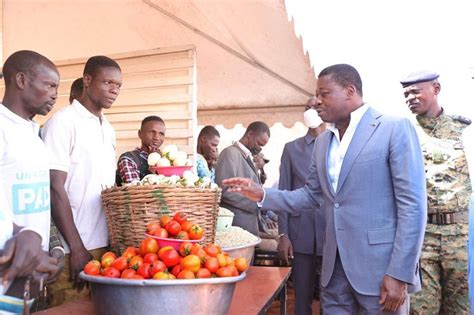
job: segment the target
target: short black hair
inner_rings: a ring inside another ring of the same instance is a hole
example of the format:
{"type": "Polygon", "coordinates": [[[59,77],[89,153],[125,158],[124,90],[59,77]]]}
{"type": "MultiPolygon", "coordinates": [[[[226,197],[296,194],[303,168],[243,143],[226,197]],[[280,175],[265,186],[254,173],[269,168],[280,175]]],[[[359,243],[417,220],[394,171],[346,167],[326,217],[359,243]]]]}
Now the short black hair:
{"type": "Polygon", "coordinates": [[[89,58],[86,63],[83,74],[86,75],[93,77],[95,74],[100,68],[109,67],[115,68],[121,71],[121,69],[118,63],[114,60],[106,56],[97,55],[99,56],[94,56],[89,58]]]}
{"type": "Polygon", "coordinates": [[[198,136],[198,140],[204,137],[212,137],[216,136],[220,138],[220,135],[217,129],[213,126],[208,125],[204,127],[203,127],[198,136]]]}
{"type": "Polygon", "coordinates": [[[268,126],[265,122],[259,121],[254,121],[256,122],[252,122],[247,128],[244,135],[246,135],[250,132],[252,132],[258,135],[265,133],[270,137],[270,130],[268,126]]]}
{"type": "Polygon", "coordinates": [[[330,76],[339,86],[346,87],[350,85],[354,85],[358,94],[363,97],[362,86],[362,81],[360,76],[357,70],[353,66],[346,64],[335,64],[324,69],[319,73],[318,78],[324,76],[332,75],[330,76]]]}
{"type": "Polygon", "coordinates": [[[82,76],[81,78],[77,78],[76,81],[75,79],[71,85],[70,92],[70,99],[74,99],[76,97],[81,95],[84,87],[83,80],[82,76]]]}
{"type": "Polygon", "coordinates": [[[8,87],[18,72],[22,72],[28,75],[30,75],[34,72],[34,68],[41,64],[42,64],[56,70],[57,72],[57,69],[53,62],[44,56],[36,52],[29,50],[21,50],[14,53],[8,57],[4,64],[3,69],[3,73],[5,82],[5,86],[8,87]]]}
{"type": "Polygon", "coordinates": [[[148,116],[143,119],[141,123],[141,128],[143,128],[143,127],[147,122],[154,121],[161,122],[164,126],[165,124],[165,123],[163,119],[158,116],[154,115],[150,116],[148,116]]]}

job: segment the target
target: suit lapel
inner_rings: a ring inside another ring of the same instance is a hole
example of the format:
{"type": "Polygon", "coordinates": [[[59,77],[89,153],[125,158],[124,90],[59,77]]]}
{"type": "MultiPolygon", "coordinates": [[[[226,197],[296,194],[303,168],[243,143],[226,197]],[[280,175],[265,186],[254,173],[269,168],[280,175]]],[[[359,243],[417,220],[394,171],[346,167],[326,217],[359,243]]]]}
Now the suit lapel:
{"type": "Polygon", "coordinates": [[[246,161],[247,163],[251,168],[255,174],[258,179],[260,180],[259,175],[258,177],[258,172],[254,163],[250,155],[247,158],[245,152],[241,149],[237,143],[234,143],[234,145],[239,151],[242,155],[242,156],[246,161]]]}
{"type": "Polygon", "coordinates": [[[374,109],[369,108],[360,121],[357,127],[354,135],[344,158],[339,177],[337,189],[337,192],[339,192],[347,177],[356,159],[361,151],[365,146],[377,128],[380,123],[377,119],[380,115],[374,109]]]}
{"type": "Polygon", "coordinates": [[[333,134],[329,131],[328,131],[324,133],[326,134],[321,135],[321,151],[317,150],[319,152],[315,154],[321,154],[320,156],[325,158],[321,158],[317,159],[318,167],[318,169],[322,170],[322,174],[324,174],[324,178],[325,178],[324,182],[319,184],[328,186],[328,190],[332,193],[333,197],[335,195],[335,191],[330,183],[328,169],[327,164],[328,166],[328,161],[329,147],[333,134]]]}

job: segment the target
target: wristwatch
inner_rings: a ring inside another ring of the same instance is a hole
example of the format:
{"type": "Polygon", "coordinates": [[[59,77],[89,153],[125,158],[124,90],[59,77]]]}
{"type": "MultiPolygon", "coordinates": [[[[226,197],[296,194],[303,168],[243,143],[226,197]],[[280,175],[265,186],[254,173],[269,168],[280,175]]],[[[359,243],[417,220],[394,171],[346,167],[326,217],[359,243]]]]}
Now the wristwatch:
{"type": "Polygon", "coordinates": [[[278,240],[282,237],[286,235],[287,234],[283,233],[278,235],[278,240]]]}

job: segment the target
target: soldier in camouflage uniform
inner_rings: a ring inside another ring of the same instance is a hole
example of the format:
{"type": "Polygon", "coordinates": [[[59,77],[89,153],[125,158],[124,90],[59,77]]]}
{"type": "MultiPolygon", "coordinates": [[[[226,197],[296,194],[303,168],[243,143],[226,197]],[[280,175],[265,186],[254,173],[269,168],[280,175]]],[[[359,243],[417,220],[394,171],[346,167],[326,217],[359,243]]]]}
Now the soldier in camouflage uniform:
{"type": "Polygon", "coordinates": [[[401,82],[408,107],[416,116],[418,123],[417,129],[424,156],[428,198],[428,223],[426,229],[421,259],[422,290],[411,297],[411,314],[454,314],[458,315],[469,314],[469,303],[467,271],[468,211],[471,193],[471,186],[465,153],[462,141],[462,131],[472,122],[468,119],[460,116],[447,115],[437,101],[437,96],[440,91],[440,85],[437,79],[439,75],[432,72],[423,71],[411,74],[401,82]]]}

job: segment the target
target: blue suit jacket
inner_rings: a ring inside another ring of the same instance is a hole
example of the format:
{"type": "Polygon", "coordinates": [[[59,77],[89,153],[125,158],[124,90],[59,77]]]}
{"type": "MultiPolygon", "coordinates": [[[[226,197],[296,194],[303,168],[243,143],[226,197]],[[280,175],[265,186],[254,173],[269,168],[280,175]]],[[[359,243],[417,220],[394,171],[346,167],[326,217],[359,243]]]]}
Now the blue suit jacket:
{"type": "MultiPolygon", "coordinates": [[[[305,254],[315,254],[322,256],[322,242],[324,231],[324,217],[319,207],[316,209],[312,208],[304,209],[297,213],[291,213],[283,212],[278,215],[278,228],[280,234],[288,234],[295,252],[305,254]]],[[[285,145],[281,158],[279,184],[278,188],[281,190],[287,190],[291,191],[300,188],[304,186],[309,173],[315,138],[309,132],[304,136],[290,142],[285,145]]]]}
{"type": "Polygon", "coordinates": [[[317,137],[314,150],[318,155],[313,154],[311,170],[305,187],[292,192],[284,192],[273,189],[267,189],[263,207],[274,210],[296,212],[303,208],[316,207],[322,198],[326,221],[321,282],[323,287],[327,286],[333,273],[337,250],[345,272],[353,288],[360,294],[376,296],[380,294],[380,285],[385,274],[410,284],[409,291],[413,292],[419,289],[419,268],[418,264],[426,223],[426,192],[423,159],[418,139],[414,127],[407,119],[384,116],[369,108],[358,125],[343,162],[336,191],[334,191],[328,179],[327,163],[328,147],[333,135],[329,130],[317,137]]]}

